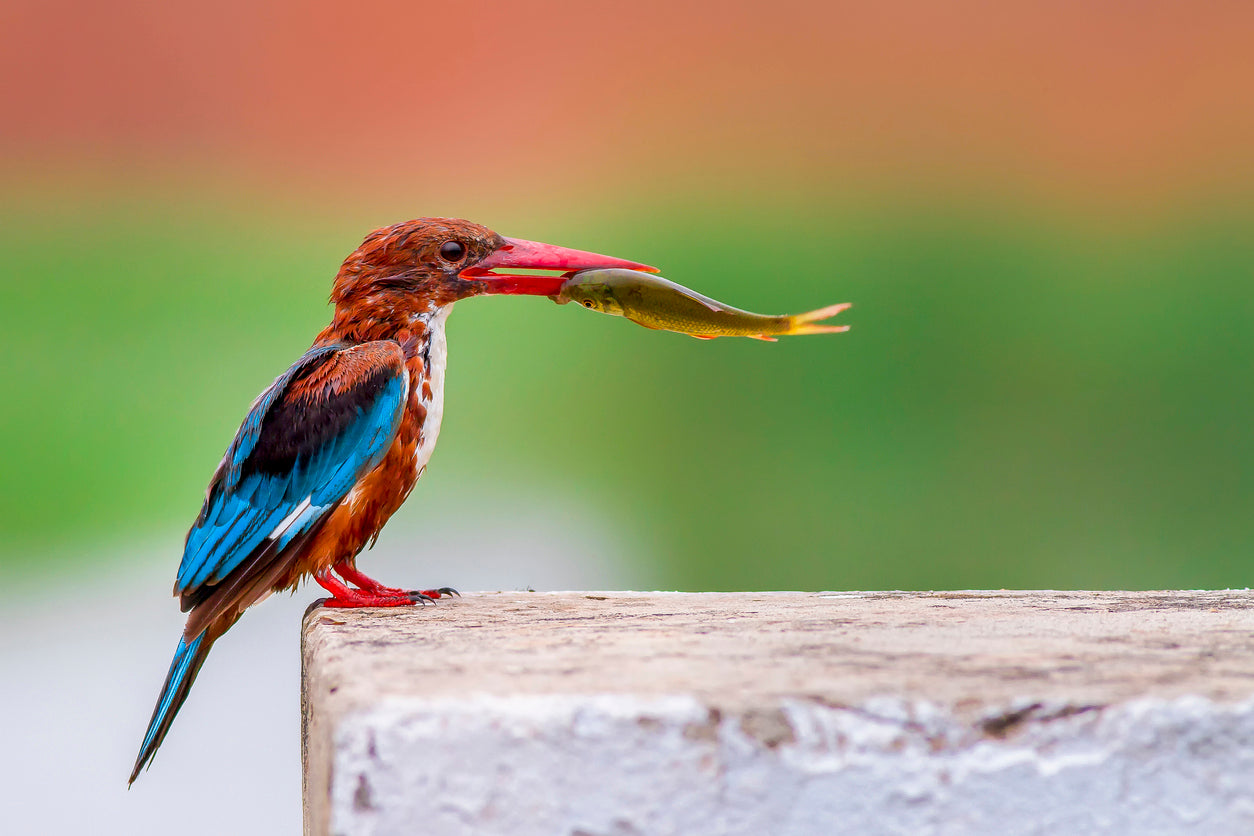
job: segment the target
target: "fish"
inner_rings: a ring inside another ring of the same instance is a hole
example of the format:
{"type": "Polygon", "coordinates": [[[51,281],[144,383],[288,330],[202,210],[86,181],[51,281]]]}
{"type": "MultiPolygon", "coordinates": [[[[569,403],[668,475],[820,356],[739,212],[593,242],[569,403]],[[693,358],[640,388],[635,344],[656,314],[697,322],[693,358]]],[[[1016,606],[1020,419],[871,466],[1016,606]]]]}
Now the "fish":
{"type": "Polygon", "coordinates": [[[630,269],[611,268],[588,270],[572,273],[552,299],[559,304],[573,302],[605,314],[624,317],[646,328],[682,333],[701,339],[712,339],[722,336],[739,336],[774,342],[778,336],[845,332],[850,325],[825,325],[820,323],[851,307],[849,303],[836,304],[800,314],[774,316],[758,314],[731,307],[657,275],[630,269]]]}

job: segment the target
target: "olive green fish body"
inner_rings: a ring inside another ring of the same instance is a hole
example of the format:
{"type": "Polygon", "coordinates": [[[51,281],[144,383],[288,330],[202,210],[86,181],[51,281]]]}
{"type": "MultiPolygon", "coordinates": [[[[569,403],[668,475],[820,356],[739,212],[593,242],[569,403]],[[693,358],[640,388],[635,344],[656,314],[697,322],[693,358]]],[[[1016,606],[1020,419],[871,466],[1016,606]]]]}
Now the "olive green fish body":
{"type": "Polygon", "coordinates": [[[817,320],[826,319],[845,309],[849,305],[838,305],[795,316],[772,316],[753,313],[729,306],[655,275],[626,269],[602,269],[579,272],[568,279],[556,300],[560,303],[572,301],[607,314],[622,316],[647,328],[673,331],[708,339],[721,336],[741,336],[770,340],[771,336],[844,331],[848,326],[814,325],[817,320]]]}

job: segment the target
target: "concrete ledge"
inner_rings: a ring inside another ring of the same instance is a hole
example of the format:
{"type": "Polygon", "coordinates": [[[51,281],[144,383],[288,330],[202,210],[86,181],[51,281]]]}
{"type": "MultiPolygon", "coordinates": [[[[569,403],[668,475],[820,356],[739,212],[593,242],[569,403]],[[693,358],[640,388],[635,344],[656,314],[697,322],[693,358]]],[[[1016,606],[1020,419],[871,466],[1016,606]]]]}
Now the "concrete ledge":
{"type": "Polygon", "coordinates": [[[304,622],[305,832],[315,834],[557,834],[608,836],[643,834],[1254,833],[1254,594],[1230,592],[737,593],[482,593],[416,611],[311,610],[304,622]]]}

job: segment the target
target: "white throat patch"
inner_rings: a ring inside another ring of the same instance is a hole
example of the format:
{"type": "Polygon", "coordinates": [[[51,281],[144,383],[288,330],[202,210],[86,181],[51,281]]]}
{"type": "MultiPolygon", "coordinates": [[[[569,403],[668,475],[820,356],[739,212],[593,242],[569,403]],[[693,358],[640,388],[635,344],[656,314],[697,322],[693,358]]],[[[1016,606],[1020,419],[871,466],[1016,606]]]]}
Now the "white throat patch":
{"type": "Polygon", "coordinates": [[[430,400],[423,399],[420,385],[418,393],[421,402],[427,411],[420,440],[415,453],[415,472],[420,475],[430,459],[439,435],[444,405],[444,379],[447,361],[447,345],[445,324],[452,307],[450,303],[438,309],[428,321],[428,339],[426,375],[431,394],[430,400]]]}

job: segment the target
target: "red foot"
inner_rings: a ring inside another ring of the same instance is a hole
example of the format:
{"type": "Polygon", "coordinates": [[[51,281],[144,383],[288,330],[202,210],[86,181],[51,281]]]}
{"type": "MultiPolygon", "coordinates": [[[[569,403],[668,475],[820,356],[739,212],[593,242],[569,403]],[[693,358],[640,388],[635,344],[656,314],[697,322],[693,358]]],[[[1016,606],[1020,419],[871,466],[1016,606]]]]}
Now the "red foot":
{"type": "Polygon", "coordinates": [[[314,574],[315,581],[325,589],[331,593],[333,597],[325,600],[322,606],[343,608],[411,606],[420,602],[425,604],[432,599],[428,596],[395,590],[395,595],[377,590],[362,590],[350,588],[328,572],[314,574]]]}
{"type": "MultiPolygon", "coordinates": [[[[360,572],[355,566],[347,562],[341,562],[333,567],[334,571],[347,581],[365,592],[386,597],[401,597],[410,598],[415,597],[434,599],[459,594],[456,590],[449,587],[419,591],[402,589],[386,586],[360,572]]],[[[325,588],[331,589],[324,584],[325,588]]]]}
{"type": "Polygon", "coordinates": [[[331,597],[322,601],[321,606],[329,608],[396,607],[416,605],[418,599],[402,598],[391,596],[379,596],[367,594],[355,594],[350,597],[343,598],[339,597],[331,597]]]}
{"type": "Polygon", "coordinates": [[[406,591],[396,588],[386,586],[360,572],[356,567],[347,562],[342,562],[333,566],[333,570],[348,582],[367,592],[383,595],[400,596],[406,594],[406,591]]]}

